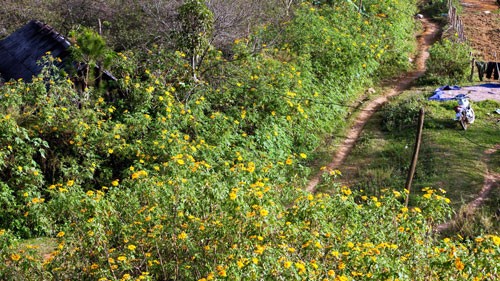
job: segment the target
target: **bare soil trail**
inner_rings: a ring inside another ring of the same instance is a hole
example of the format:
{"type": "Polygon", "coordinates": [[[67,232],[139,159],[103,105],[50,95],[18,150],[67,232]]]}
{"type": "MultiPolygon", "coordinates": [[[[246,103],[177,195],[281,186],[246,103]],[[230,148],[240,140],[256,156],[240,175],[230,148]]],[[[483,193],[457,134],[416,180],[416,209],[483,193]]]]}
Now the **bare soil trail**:
{"type": "Polygon", "coordinates": [[[382,105],[387,102],[390,97],[395,96],[408,89],[414,81],[425,73],[425,63],[429,55],[428,50],[431,45],[437,40],[440,33],[440,28],[438,24],[433,22],[424,17],[421,21],[423,29],[422,33],[417,36],[418,46],[417,55],[415,59],[415,70],[407,73],[399,77],[388,82],[384,86],[385,94],[371,101],[366,102],[364,107],[360,109],[360,112],[347,134],[345,139],[333,157],[332,162],[327,165],[325,169],[321,171],[312,178],[305,189],[310,192],[315,192],[316,188],[320,181],[323,173],[339,168],[351,151],[360,135],[365,124],[382,105]]]}

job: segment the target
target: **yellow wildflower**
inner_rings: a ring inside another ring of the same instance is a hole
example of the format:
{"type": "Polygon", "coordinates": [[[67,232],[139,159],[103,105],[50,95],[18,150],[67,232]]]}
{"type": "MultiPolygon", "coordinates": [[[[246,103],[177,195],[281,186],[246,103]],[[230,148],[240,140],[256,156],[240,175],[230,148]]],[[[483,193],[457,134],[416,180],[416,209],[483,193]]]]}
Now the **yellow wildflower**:
{"type": "Polygon", "coordinates": [[[233,190],[229,195],[230,200],[235,200],[237,197],[237,190],[233,190]]]}
{"type": "Polygon", "coordinates": [[[12,255],[11,253],[11,258],[13,261],[17,261],[21,259],[21,256],[18,254],[13,253],[12,255]]]}
{"type": "Polygon", "coordinates": [[[297,269],[299,274],[302,274],[306,272],[306,269],[304,264],[299,262],[298,262],[294,264],[296,265],[295,266],[297,269]]]}
{"type": "Polygon", "coordinates": [[[496,235],[492,235],[491,237],[493,242],[496,246],[499,246],[500,244],[500,237],[496,235]]]}
{"type": "Polygon", "coordinates": [[[456,258],[455,261],[455,266],[459,271],[463,270],[465,266],[464,267],[464,263],[459,259],[461,258],[456,258]]]}
{"type": "Polygon", "coordinates": [[[254,249],[254,253],[259,254],[259,255],[263,254],[263,253],[265,249],[265,247],[263,246],[257,245],[255,251],[254,249]]]}
{"type": "Polygon", "coordinates": [[[178,237],[180,240],[184,240],[187,239],[188,236],[187,235],[185,232],[181,232],[178,236],[178,237]]]}
{"type": "Polygon", "coordinates": [[[263,217],[267,216],[269,213],[267,210],[263,209],[260,210],[260,215],[263,217]]]}

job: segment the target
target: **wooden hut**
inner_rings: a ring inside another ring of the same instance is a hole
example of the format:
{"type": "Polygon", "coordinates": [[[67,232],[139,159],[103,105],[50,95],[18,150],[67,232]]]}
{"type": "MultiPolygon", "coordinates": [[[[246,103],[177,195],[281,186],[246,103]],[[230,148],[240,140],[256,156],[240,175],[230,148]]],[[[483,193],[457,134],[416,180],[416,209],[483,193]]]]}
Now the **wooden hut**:
{"type": "Polygon", "coordinates": [[[69,55],[68,49],[71,44],[67,39],[48,25],[36,20],[32,20],[27,24],[16,31],[4,39],[0,41],[0,74],[5,80],[16,79],[22,79],[26,81],[31,81],[33,76],[38,75],[43,67],[37,62],[49,52],[54,57],[58,57],[64,61],[69,55]]]}
{"type": "MultiPolygon", "coordinates": [[[[83,69],[88,66],[82,63],[78,63],[71,60],[70,56],[69,48],[71,44],[65,37],[48,25],[36,20],[32,20],[27,24],[16,31],[4,39],[0,41],[0,78],[7,81],[13,79],[22,79],[27,82],[31,82],[33,76],[37,76],[41,71],[44,66],[38,63],[49,51],[52,56],[61,59],[60,67],[66,65],[74,68],[77,76],[82,76],[83,69]]],[[[109,71],[96,67],[95,70],[98,75],[95,82],[98,83],[102,80],[109,81],[114,81],[118,80],[109,71]]],[[[82,81],[81,77],[73,77],[78,87],[84,89],[87,85],[87,81],[82,81]]]]}

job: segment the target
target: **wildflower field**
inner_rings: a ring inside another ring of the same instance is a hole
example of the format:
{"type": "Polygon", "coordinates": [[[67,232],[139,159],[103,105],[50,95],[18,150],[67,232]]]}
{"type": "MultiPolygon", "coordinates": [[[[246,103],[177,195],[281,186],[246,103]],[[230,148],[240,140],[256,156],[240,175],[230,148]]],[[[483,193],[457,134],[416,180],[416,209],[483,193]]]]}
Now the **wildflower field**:
{"type": "MultiPolygon", "coordinates": [[[[145,53],[127,50],[118,53],[102,48],[86,48],[86,41],[102,44],[97,35],[87,30],[75,40],[74,53],[89,63],[105,64],[119,80],[105,85],[91,84],[80,91],[70,76],[55,66],[57,59],[48,54],[43,59],[44,71],[31,82],[11,81],[0,87],[0,278],[6,280],[389,280],[496,280],[500,274],[500,237],[490,233],[475,237],[439,237],[433,233],[433,226],[448,219],[451,213],[445,191],[428,188],[413,206],[404,207],[404,189],[386,189],[378,196],[337,184],[341,171],[326,172],[322,184],[327,193],[310,194],[302,190],[314,163],[315,149],[326,134],[334,134],[345,126],[348,105],[362,94],[362,90],[376,81],[408,67],[408,58],[414,47],[416,1],[365,0],[363,12],[356,10],[352,1],[305,1],[296,7],[293,19],[278,26],[264,26],[250,37],[236,40],[229,56],[210,46],[204,37],[207,27],[203,25],[189,42],[172,51],[153,44],[145,53]],[[42,237],[54,245],[46,252],[29,242],[42,237]]],[[[200,1],[186,1],[190,5],[202,5],[200,1]]]]}

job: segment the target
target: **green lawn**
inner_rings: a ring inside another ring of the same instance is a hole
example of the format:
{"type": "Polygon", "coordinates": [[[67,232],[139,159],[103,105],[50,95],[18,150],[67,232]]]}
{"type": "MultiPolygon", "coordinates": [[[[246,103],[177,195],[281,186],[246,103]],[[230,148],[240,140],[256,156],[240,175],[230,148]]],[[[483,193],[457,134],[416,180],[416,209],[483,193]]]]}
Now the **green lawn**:
{"type": "MultiPolygon", "coordinates": [[[[412,108],[424,106],[426,112],[422,142],[417,169],[412,188],[412,192],[416,192],[427,186],[446,190],[454,208],[459,208],[463,203],[471,200],[481,190],[485,173],[489,169],[496,172],[500,172],[500,151],[488,156],[485,151],[500,143],[500,125],[497,121],[500,116],[493,111],[500,107],[500,103],[491,101],[473,103],[477,118],[475,123],[469,126],[468,131],[463,131],[458,123],[453,120],[455,102],[431,102],[426,100],[432,90],[426,89],[419,91],[407,92],[391,101],[390,107],[405,110],[405,102],[413,99],[412,108]]],[[[375,114],[366,126],[359,141],[344,165],[344,179],[352,185],[376,194],[380,188],[388,187],[400,190],[404,187],[410,163],[414,145],[416,132],[416,122],[405,120],[400,116],[395,117],[401,126],[389,131],[381,129],[383,120],[391,110],[383,110],[375,114]]],[[[416,120],[417,116],[410,116],[409,120],[416,120]]],[[[408,111],[415,114],[415,109],[408,111]]]]}

